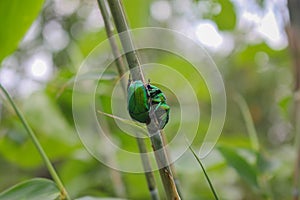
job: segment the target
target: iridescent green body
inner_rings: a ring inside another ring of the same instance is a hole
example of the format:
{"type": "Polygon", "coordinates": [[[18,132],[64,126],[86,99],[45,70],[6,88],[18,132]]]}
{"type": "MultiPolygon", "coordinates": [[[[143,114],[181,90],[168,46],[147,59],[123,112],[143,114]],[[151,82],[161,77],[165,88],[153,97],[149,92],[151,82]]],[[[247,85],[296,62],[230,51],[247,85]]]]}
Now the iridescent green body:
{"type": "Polygon", "coordinates": [[[142,123],[149,123],[150,119],[149,118],[149,109],[150,109],[148,96],[147,91],[143,83],[144,82],[137,80],[139,81],[129,82],[128,89],[127,104],[128,102],[128,110],[131,117],[133,119],[142,123]]]}
{"type": "Polygon", "coordinates": [[[146,123],[146,124],[150,123],[150,119],[149,114],[150,112],[154,112],[158,121],[159,129],[163,129],[169,120],[169,115],[170,107],[167,105],[165,96],[159,88],[148,83],[146,88],[142,81],[138,80],[139,81],[129,81],[128,88],[128,98],[127,96],[128,110],[131,118],[142,123],[146,123]]]}

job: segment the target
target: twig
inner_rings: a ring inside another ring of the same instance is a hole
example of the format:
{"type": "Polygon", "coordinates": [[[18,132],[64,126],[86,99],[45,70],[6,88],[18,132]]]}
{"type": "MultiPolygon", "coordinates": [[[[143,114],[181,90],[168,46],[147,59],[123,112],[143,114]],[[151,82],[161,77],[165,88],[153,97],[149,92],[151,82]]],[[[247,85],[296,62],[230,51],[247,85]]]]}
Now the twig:
{"type": "MultiPolygon", "coordinates": [[[[116,64],[117,68],[120,78],[125,74],[126,70],[125,65],[122,58],[118,48],[117,42],[116,41],[114,36],[113,38],[114,32],[113,24],[111,22],[109,12],[106,5],[105,0],[97,0],[100,11],[103,19],[107,36],[108,39],[110,44],[113,55],[116,60],[116,64]]],[[[124,82],[122,82],[123,91],[126,91],[126,83],[124,82]]]]}
{"type": "MultiPolygon", "coordinates": [[[[119,75],[121,78],[125,73],[125,65],[122,58],[118,48],[117,43],[114,37],[113,36],[113,26],[110,20],[109,13],[106,6],[105,0],[97,0],[105,25],[107,37],[109,38],[110,45],[114,56],[116,60],[116,63],[119,75]]],[[[159,200],[159,196],[158,192],[156,188],[156,185],[149,158],[146,153],[147,153],[146,145],[144,139],[137,136],[136,138],[139,150],[141,154],[141,158],[143,166],[145,173],[147,183],[150,194],[152,200],[159,200]]],[[[123,80],[122,85],[122,87],[125,94],[126,92],[126,84],[123,80]]]]}
{"type": "Polygon", "coordinates": [[[141,69],[141,64],[136,51],[135,50],[133,42],[132,37],[129,31],[130,31],[129,26],[128,27],[125,11],[124,13],[122,2],[119,0],[108,0],[109,6],[110,6],[110,10],[114,20],[116,27],[117,30],[119,34],[122,34],[120,38],[125,54],[127,61],[128,64],[131,71],[132,79],[135,80],[142,80],[145,84],[145,79],[141,69]]]}
{"type": "MultiPolygon", "coordinates": [[[[123,49],[126,53],[126,57],[129,67],[131,71],[131,75],[133,80],[142,80],[145,84],[145,79],[142,72],[140,63],[139,58],[135,50],[132,39],[127,22],[126,17],[122,4],[120,0],[109,0],[108,2],[117,30],[119,34],[123,49]]],[[[176,187],[172,173],[169,164],[163,143],[160,130],[158,129],[156,115],[152,112],[150,112],[151,123],[147,126],[148,132],[150,137],[156,160],[167,198],[173,200],[180,199],[176,187]]]]}
{"type": "Polygon", "coordinates": [[[13,108],[18,117],[23,125],[25,129],[29,135],[35,146],[42,158],[51,176],[57,185],[60,190],[61,194],[60,199],[65,199],[70,200],[70,198],[64,186],[57,173],[49,159],[40,143],[39,142],[35,134],[27,122],[25,118],[19,109],[16,105],[11,97],[4,87],[0,84],[0,88],[3,92],[6,97],[13,108]]]}

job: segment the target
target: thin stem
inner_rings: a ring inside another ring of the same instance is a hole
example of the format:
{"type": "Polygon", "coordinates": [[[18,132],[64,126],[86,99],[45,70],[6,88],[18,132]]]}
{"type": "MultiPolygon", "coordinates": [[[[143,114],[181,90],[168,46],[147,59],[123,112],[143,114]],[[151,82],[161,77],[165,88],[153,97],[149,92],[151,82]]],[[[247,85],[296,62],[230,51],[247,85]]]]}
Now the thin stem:
{"type": "MultiPolygon", "coordinates": [[[[125,13],[122,4],[120,0],[109,0],[108,2],[117,30],[119,34],[123,49],[126,53],[126,57],[129,67],[131,71],[131,75],[133,80],[142,80],[145,84],[145,79],[143,75],[139,58],[135,50],[130,32],[129,26],[128,26],[125,13]]],[[[150,112],[151,123],[147,127],[152,146],[158,167],[159,167],[159,171],[163,184],[167,198],[168,199],[180,199],[178,194],[173,176],[171,171],[161,135],[162,134],[157,126],[157,120],[155,114],[150,112]]]]}
{"type": "MultiPolygon", "coordinates": [[[[107,9],[106,5],[105,0],[97,0],[100,9],[104,22],[107,36],[109,39],[110,45],[114,56],[116,60],[116,63],[119,75],[121,78],[125,73],[125,65],[122,58],[118,48],[117,42],[116,41],[114,36],[113,38],[113,26],[110,19],[109,15],[109,11],[107,9]]],[[[155,178],[154,177],[151,166],[149,157],[146,155],[147,151],[145,142],[143,138],[141,138],[137,135],[136,139],[141,157],[142,162],[145,173],[147,183],[150,194],[152,200],[159,200],[159,195],[156,186],[155,178]]],[[[125,94],[126,94],[126,84],[123,80],[122,85],[122,87],[125,94]]]]}
{"type": "Polygon", "coordinates": [[[122,35],[121,36],[120,39],[122,44],[129,67],[131,71],[132,79],[135,80],[142,80],[146,84],[145,79],[141,69],[141,64],[133,43],[132,37],[129,31],[130,31],[127,21],[126,15],[123,9],[122,1],[118,0],[108,0],[109,5],[111,13],[113,17],[118,33],[122,35]]]}
{"type": "MultiPolygon", "coordinates": [[[[105,0],[97,0],[98,4],[104,23],[107,36],[108,39],[110,44],[113,55],[116,60],[116,64],[117,68],[120,78],[125,74],[126,70],[125,65],[122,58],[118,48],[117,42],[116,41],[114,36],[113,38],[114,32],[113,24],[111,22],[109,12],[106,5],[105,0]]],[[[122,86],[124,93],[126,90],[126,83],[124,82],[122,82],[122,86]]]]}
{"type": "MultiPolygon", "coordinates": [[[[252,147],[252,149],[256,152],[260,152],[260,154],[263,154],[260,148],[257,131],[256,130],[250,111],[246,101],[245,100],[240,94],[235,94],[234,96],[234,100],[235,100],[240,109],[246,125],[247,132],[248,132],[252,147]]],[[[268,181],[265,176],[261,176],[260,178],[261,182],[262,191],[264,191],[264,196],[269,200],[272,195],[268,182],[268,181]]],[[[258,162],[257,159],[256,162],[258,162]]]]}
{"type": "Polygon", "coordinates": [[[204,173],[206,180],[207,180],[211,190],[213,194],[215,199],[217,200],[219,199],[216,192],[210,179],[201,161],[194,151],[190,145],[189,148],[198,162],[200,166],[204,173]]]}
{"type": "Polygon", "coordinates": [[[150,160],[147,154],[146,144],[145,143],[144,139],[137,136],[136,138],[139,149],[144,170],[145,170],[145,174],[148,187],[150,194],[152,200],[157,200],[161,199],[159,197],[158,191],[156,187],[156,184],[152,168],[151,167],[150,160]]]}
{"type": "Polygon", "coordinates": [[[29,135],[38,151],[44,161],[45,164],[47,168],[53,179],[57,185],[61,192],[61,199],[65,199],[69,200],[70,198],[63,184],[54,168],[37,138],[33,131],[27,122],[25,118],[19,109],[16,105],[11,97],[4,87],[0,84],[0,88],[3,92],[6,97],[13,108],[18,117],[23,125],[25,129],[29,135]]]}
{"type": "Polygon", "coordinates": [[[249,135],[251,143],[253,149],[257,152],[259,151],[259,145],[257,133],[252,119],[251,114],[248,107],[246,102],[244,98],[240,95],[238,94],[234,96],[234,99],[237,103],[240,108],[241,111],[246,124],[247,131],[249,135]]]}

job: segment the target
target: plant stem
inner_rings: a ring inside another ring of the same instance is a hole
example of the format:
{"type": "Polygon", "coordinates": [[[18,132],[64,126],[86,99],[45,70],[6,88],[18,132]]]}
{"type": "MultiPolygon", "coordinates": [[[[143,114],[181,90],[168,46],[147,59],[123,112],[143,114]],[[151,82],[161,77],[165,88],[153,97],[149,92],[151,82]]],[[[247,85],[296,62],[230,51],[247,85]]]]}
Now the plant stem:
{"type": "MultiPolygon", "coordinates": [[[[125,55],[131,72],[132,80],[142,80],[145,84],[145,79],[143,75],[139,58],[135,50],[126,17],[122,4],[120,0],[109,0],[108,3],[121,41],[123,49],[126,53],[125,55]]],[[[175,183],[169,164],[166,153],[164,149],[164,144],[161,136],[161,132],[157,126],[157,120],[155,114],[150,112],[151,123],[147,127],[152,146],[158,167],[159,167],[159,171],[163,184],[167,198],[173,200],[180,199],[176,187],[175,183]]]]}
{"type": "Polygon", "coordinates": [[[124,50],[127,61],[128,64],[131,71],[131,75],[133,80],[142,80],[145,84],[145,79],[142,72],[141,68],[141,64],[138,56],[136,51],[135,50],[132,38],[129,27],[127,21],[125,11],[124,13],[122,2],[119,0],[108,0],[109,5],[111,13],[113,17],[122,45],[122,46],[124,50]]]}
{"type": "MultiPolygon", "coordinates": [[[[156,128],[156,125],[151,125],[151,124],[147,126],[151,141],[154,153],[159,170],[160,175],[164,188],[167,198],[168,199],[173,200],[177,200],[181,199],[178,193],[174,179],[168,160],[163,141],[162,136],[160,132],[161,131],[156,128]],[[150,126],[155,126],[154,128],[150,126]]],[[[153,119],[152,116],[151,119],[153,119]]]]}
{"type": "MultiPolygon", "coordinates": [[[[116,60],[116,64],[120,79],[125,72],[125,68],[123,60],[121,56],[120,55],[118,48],[117,43],[112,36],[113,36],[113,27],[111,23],[110,22],[109,15],[104,1],[97,0],[99,8],[101,12],[104,22],[106,32],[112,51],[113,55],[116,60]]],[[[110,170],[111,173],[113,185],[116,193],[119,197],[124,197],[125,195],[125,189],[122,183],[122,178],[120,173],[113,169],[110,170]]],[[[123,78],[121,80],[121,84],[123,90],[127,89],[126,88],[126,85],[123,78]]],[[[108,156],[107,160],[109,158],[111,163],[115,163],[115,160],[110,157],[112,156],[108,156]]],[[[107,125],[107,129],[109,129],[108,127],[107,125]]]]}
{"type": "Polygon", "coordinates": [[[29,135],[34,144],[42,158],[47,168],[53,179],[57,185],[60,190],[61,194],[60,198],[70,200],[70,198],[63,184],[54,168],[37,138],[33,131],[27,122],[25,118],[18,107],[16,105],[11,97],[4,87],[0,84],[0,88],[3,92],[6,97],[13,108],[18,117],[23,125],[25,129],[29,135]]]}
{"type": "MultiPolygon", "coordinates": [[[[125,65],[122,58],[118,48],[117,42],[116,41],[114,36],[113,38],[113,24],[112,24],[110,19],[109,12],[107,9],[106,5],[105,0],[97,0],[100,9],[104,22],[107,36],[109,40],[112,51],[115,59],[116,59],[116,63],[118,71],[120,78],[125,74],[125,65]]],[[[143,166],[145,173],[147,183],[150,194],[152,200],[159,200],[159,196],[158,192],[156,188],[156,184],[154,176],[152,170],[149,157],[148,157],[146,153],[147,153],[146,145],[144,139],[137,136],[136,138],[139,150],[141,154],[141,158],[143,166]]],[[[126,93],[126,84],[123,80],[122,82],[122,86],[124,93],[125,95],[126,93]]]]}
{"type": "MultiPolygon", "coordinates": [[[[120,78],[125,74],[126,70],[125,65],[121,56],[115,37],[113,37],[114,33],[113,32],[114,30],[113,25],[111,22],[109,12],[106,5],[105,0],[97,0],[98,4],[104,23],[107,36],[108,39],[110,44],[113,55],[116,60],[116,64],[117,68],[120,78]]],[[[124,82],[122,82],[122,86],[124,93],[126,90],[126,83],[124,82]]]]}
{"type": "Polygon", "coordinates": [[[161,199],[159,197],[158,191],[156,187],[156,184],[152,168],[151,167],[150,160],[147,154],[147,151],[145,142],[143,138],[136,137],[137,142],[139,149],[140,155],[141,153],[141,158],[144,170],[145,170],[145,174],[148,187],[150,194],[152,200],[157,200],[161,199]]]}
{"type": "MultiPolygon", "coordinates": [[[[172,172],[176,188],[179,195],[180,196],[182,196],[180,184],[180,182],[177,176],[174,164],[172,162],[171,164],[169,159],[170,166],[170,168],[172,172]]],[[[166,146],[167,144],[167,139],[165,135],[163,130],[161,130],[161,136],[163,141],[163,145],[166,146]]],[[[168,158],[170,158],[170,154],[167,148],[165,149],[167,157],[168,158]]]]}
{"type": "Polygon", "coordinates": [[[259,150],[259,143],[257,134],[249,109],[245,100],[241,95],[237,94],[234,97],[234,99],[240,108],[241,111],[246,124],[247,132],[248,132],[251,143],[253,150],[255,150],[257,153],[259,150]]]}
{"type": "Polygon", "coordinates": [[[194,151],[190,145],[189,148],[198,162],[200,166],[204,173],[206,180],[207,180],[211,190],[213,194],[215,199],[217,200],[219,199],[210,179],[201,161],[194,151]]]}

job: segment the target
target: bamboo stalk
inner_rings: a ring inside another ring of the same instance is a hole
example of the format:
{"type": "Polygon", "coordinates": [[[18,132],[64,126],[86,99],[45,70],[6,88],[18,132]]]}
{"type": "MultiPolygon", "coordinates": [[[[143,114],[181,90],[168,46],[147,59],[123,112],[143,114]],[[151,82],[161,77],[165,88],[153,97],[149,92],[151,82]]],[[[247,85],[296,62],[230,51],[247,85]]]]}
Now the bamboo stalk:
{"type": "MultiPolygon", "coordinates": [[[[178,193],[181,198],[182,196],[180,184],[180,182],[177,176],[177,175],[174,164],[172,163],[170,163],[170,154],[167,148],[165,149],[167,157],[169,160],[171,172],[172,172],[176,188],[178,193]]],[[[161,130],[161,134],[163,142],[163,145],[166,146],[167,144],[167,139],[165,135],[163,130],[161,130]]]]}
{"type": "MultiPolygon", "coordinates": [[[[113,38],[114,32],[114,28],[112,23],[111,22],[109,12],[106,5],[105,0],[97,0],[98,4],[104,23],[107,37],[109,41],[113,55],[116,61],[116,64],[117,68],[120,78],[125,74],[126,70],[126,68],[120,53],[118,47],[118,46],[114,36],[113,38]]],[[[126,83],[122,81],[122,85],[123,91],[126,91],[126,83]]]]}
{"type": "Polygon", "coordinates": [[[120,0],[108,0],[109,5],[111,13],[113,17],[115,24],[118,33],[122,33],[122,37],[120,37],[121,42],[124,50],[127,62],[131,71],[131,75],[133,80],[141,80],[145,83],[145,79],[142,72],[141,68],[141,64],[136,51],[134,50],[134,46],[132,38],[125,14],[122,3],[120,0]]]}
{"type": "Polygon", "coordinates": [[[70,198],[65,188],[56,171],[49,159],[43,148],[39,142],[35,134],[29,125],[27,121],[20,110],[14,102],[10,95],[9,94],[4,87],[0,84],[0,89],[1,89],[16,113],[21,122],[31,139],[42,158],[50,174],[60,191],[60,199],[65,200],[65,199],[70,200],[70,198]]]}
{"type": "MultiPolygon", "coordinates": [[[[108,2],[118,33],[123,35],[120,38],[123,48],[126,53],[125,55],[131,72],[132,80],[142,80],[145,84],[145,79],[143,75],[139,58],[135,50],[132,38],[130,33],[129,28],[124,10],[123,11],[123,6],[120,0],[109,0],[108,2]]],[[[152,146],[156,160],[159,170],[160,175],[165,191],[167,198],[173,200],[180,199],[179,195],[177,191],[175,183],[169,164],[167,156],[165,151],[164,146],[163,140],[161,136],[161,131],[158,129],[156,116],[155,116],[154,112],[150,112],[151,123],[147,127],[152,146]]]]}
{"type": "MultiPolygon", "coordinates": [[[[104,22],[107,36],[109,40],[112,51],[115,59],[116,59],[116,63],[118,71],[120,78],[125,74],[125,65],[122,58],[118,48],[117,43],[114,37],[113,36],[113,25],[110,20],[109,13],[106,6],[105,0],[97,0],[104,22]]],[[[146,145],[144,139],[139,137],[136,137],[137,142],[139,150],[141,154],[141,158],[143,166],[145,173],[147,183],[150,194],[152,200],[159,200],[159,195],[157,190],[156,185],[155,179],[153,174],[150,162],[150,160],[146,153],[147,153],[146,145]]],[[[126,94],[126,84],[123,80],[122,85],[122,87],[125,94],[126,94]]]]}

